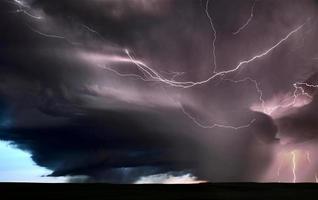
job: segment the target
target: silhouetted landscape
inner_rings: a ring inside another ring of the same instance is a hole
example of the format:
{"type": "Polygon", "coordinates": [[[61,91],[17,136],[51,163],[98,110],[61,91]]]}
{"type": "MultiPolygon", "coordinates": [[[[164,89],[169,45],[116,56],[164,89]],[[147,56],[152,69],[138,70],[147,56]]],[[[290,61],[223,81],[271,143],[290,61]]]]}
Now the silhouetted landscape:
{"type": "Polygon", "coordinates": [[[151,185],[133,185],[99,184],[43,184],[11,183],[9,184],[0,184],[0,191],[2,196],[19,198],[19,199],[31,197],[35,197],[39,199],[125,199],[141,199],[167,200],[174,199],[225,199],[229,200],[240,199],[255,199],[259,200],[286,199],[315,199],[315,195],[318,195],[318,185],[306,183],[292,184],[270,183],[229,183],[207,184],[179,185],[161,185],[157,184],[151,185]]]}

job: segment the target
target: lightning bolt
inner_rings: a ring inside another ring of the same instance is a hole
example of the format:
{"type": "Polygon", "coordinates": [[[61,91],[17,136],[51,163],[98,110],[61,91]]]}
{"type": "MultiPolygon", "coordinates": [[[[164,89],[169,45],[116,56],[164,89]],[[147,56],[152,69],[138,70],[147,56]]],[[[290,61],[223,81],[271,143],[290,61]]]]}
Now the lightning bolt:
{"type": "MultiPolygon", "coordinates": [[[[140,80],[149,82],[152,81],[167,84],[168,86],[186,89],[204,84],[219,77],[226,81],[230,81],[234,83],[238,83],[248,81],[254,84],[256,90],[259,95],[259,100],[265,113],[268,113],[265,107],[265,102],[263,99],[263,93],[259,86],[259,83],[255,80],[249,77],[239,80],[223,79],[225,75],[237,72],[240,68],[257,60],[267,55],[277,48],[290,37],[301,29],[305,24],[305,23],[299,26],[290,32],[284,37],[269,48],[263,52],[254,56],[249,59],[241,61],[235,66],[228,70],[216,72],[217,67],[216,50],[217,33],[211,16],[209,12],[209,0],[207,0],[205,6],[205,13],[209,21],[213,35],[212,48],[214,70],[211,76],[204,80],[195,82],[193,81],[178,81],[175,79],[186,72],[174,72],[172,77],[168,78],[165,77],[160,73],[145,63],[134,58],[128,49],[123,50],[128,57],[127,60],[134,64],[143,75],[131,73],[125,74],[121,73],[113,68],[105,67],[103,68],[110,71],[121,77],[132,77],[140,80]]],[[[222,124],[204,125],[202,124],[192,116],[181,106],[182,112],[191,119],[194,123],[203,128],[212,128],[217,127],[228,128],[237,130],[243,128],[249,127],[256,119],[252,119],[248,124],[236,127],[222,124]]],[[[29,27],[32,31],[45,37],[65,40],[73,45],[78,44],[69,40],[69,39],[63,36],[59,35],[44,33],[33,28],[29,27]]],[[[42,17],[35,16],[22,8],[29,8],[29,6],[22,1],[14,0],[14,3],[19,6],[19,10],[29,16],[35,19],[42,19],[42,17]]],[[[252,6],[251,14],[246,23],[237,30],[234,34],[238,34],[242,30],[250,23],[254,15],[254,8],[257,0],[255,0],[252,6]]],[[[298,86],[302,83],[294,84],[295,89],[294,94],[294,101],[291,103],[295,103],[299,90],[303,94],[305,94],[304,90],[298,86]]],[[[81,24],[82,27],[93,33],[102,37],[98,32],[85,24],[81,24]]]]}
{"type": "Polygon", "coordinates": [[[202,128],[206,129],[210,129],[218,127],[219,128],[224,128],[237,130],[250,127],[256,120],[257,119],[253,119],[247,124],[239,126],[233,126],[221,124],[205,125],[201,124],[198,120],[186,111],[182,105],[181,104],[181,109],[184,114],[189,118],[197,125],[202,128]]]}
{"type": "Polygon", "coordinates": [[[265,106],[265,102],[263,98],[263,92],[260,88],[259,83],[254,79],[250,77],[246,77],[246,78],[239,80],[225,79],[225,78],[221,80],[228,81],[235,83],[239,83],[242,82],[249,81],[253,83],[257,92],[259,95],[259,100],[261,103],[264,114],[265,113],[267,112],[265,106]]]}
{"type": "Polygon", "coordinates": [[[16,13],[22,13],[34,19],[38,20],[42,20],[43,18],[42,16],[38,16],[34,15],[28,11],[32,10],[31,9],[30,6],[25,3],[25,2],[17,0],[12,0],[14,1],[8,1],[8,2],[17,6],[19,8],[16,11],[16,13]]]}
{"type": "Polygon", "coordinates": [[[100,39],[105,40],[103,36],[97,31],[90,27],[84,24],[80,24],[83,28],[96,35],[100,38],[100,39]]]}
{"type": "MultiPolygon", "coordinates": [[[[278,160],[279,162],[278,167],[276,171],[276,176],[278,180],[279,183],[281,169],[285,164],[284,164],[286,160],[284,159],[287,158],[283,155],[287,155],[289,157],[287,157],[289,161],[287,164],[291,166],[290,167],[292,174],[292,178],[291,178],[293,183],[299,182],[297,175],[297,171],[299,167],[299,170],[301,166],[298,166],[299,160],[296,159],[298,159],[297,156],[301,156],[301,160],[304,156],[309,164],[313,163],[312,162],[310,151],[303,151],[295,149],[291,151],[286,154],[281,152],[277,155],[279,155],[278,160]],[[282,155],[283,157],[279,156],[282,155]]],[[[318,178],[317,173],[314,173],[315,180],[318,184],[318,178]]],[[[301,162],[300,164],[302,164],[301,162]]]]}
{"type": "Polygon", "coordinates": [[[295,29],[288,33],[285,37],[280,40],[274,45],[262,53],[259,54],[247,60],[240,61],[238,65],[233,68],[229,70],[221,71],[217,73],[214,74],[208,78],[204,80],[196,82],[190,81],[176,81],[170,80],[165,78],[153,69],[146,64],[142,62],[137,60],[132,56],[128,50],[129,49],[125,49],[125,52],[127,55],[131,60],[131,62],[135,64],[138,68],[146,73],[151,78],[155,81],[159,81],[168,85],[181,88],[189,88],[207,83],[212,80],[218,77],[235,72],[241,68],[243,66],[263,57],[267,55],[282,44],[284,42],[291,36],[302,28],[305,24],[302,24],[295,29]]]}
{"type": "MultiPolygon", "coordinates": [[[[240,69],[243,65],[248,64],[268,54],[283,43],[285,41],[292,35],[301,29],[305,24],[305,23],[288,33],[285,37],[280,40],[274,45],[262,53],[255,56],[247,60],[241,61],[237,66],[232,69],[219,72],[214,74],[207,79],[202,81],[195,82],[191,81],[177,81],[164,78],[161,74],[143,62],[135,59],[126,48],[125,52],[133,64],[147,76],[154,81],[162,82],[170,86],[181,88],[190,88],[199,85],[204,84],[218,77],[235,72],[240,69]]],[[[237,129],[249,127],[255,120],[254,118],[249,124],[238,127],[229,126],[220,124],[206,125],[201,124],[182,107],[181,107],[183,113],[187,116],[196,124],[202,128],[212,128],[217,127],[237,129]]],[[[258,84],[257,81],[249,77],[241,80],[229,80],[236,83],[244,81],[250,81],[254,83],[256,89],[259,94],[259,99],[262,105],[264,112],[267,112],[264,105],[265,103],[262,97],[263,93],[258,84]]]]}
{"type": "Polygon", "coordinates": [[[186,73],[184,72],[172,72],[173,76],[172,76],[171,80],[175,80],[176,78],[181,76],[186,73]]]}
{"type": "Polygon", "coordinates": [[[216,48],[215,44],[217,39],[217,34],[216,30],[214,26],[213,20],[208,10],[209,10],[209,4],[210,0],[207,0],[206,2],[205,11],[206,15],[209,20],[210,25],[213,33],[212,50],[213,58],[213,65],[214,63],[213,69],[213,73],[216,73],[217,66],[216,53],[216,48]]]}
{"type": "Polygon", "coordinates": [[[289,107],[295,105],[297,98],[302,95],[309,97],[307,98],[312,98],[312,96],[310,94],[306,93],[304,89],[301,85],[305,85],[305,86],[314,88],[318,88],[318,85],[314,85],[302,82],[297,82],[293,84],[294,90],[292,100],[291,102],[285,105],[281,105],[277,107],[289,107]]]}
{"type": "MultiPolygon", "coordinates": [[[[304,82],[297,82],[293,83],[293,89],[291,100],[289,98],[287,103],[283,102],[284,103],[272,109],[267,109],[265,106],[265,101],[263,98],[263,93],[257,80],[250,77],[247,77],[239,80],[235,80],[224,78],[225,76],[236,72],[243,67],[253,62],[266,56],[279,47],[294,34],[302,29],[306,23],[301,24],[289,32],[283,37],[264,51],[259,53],[248,59],[239,61],[237,65],[229,67],[229,70],[218,71],[216,51],[217,32],[214,23],[213,19],[209,11],[210,0],[206,0],[205,9],[205,13],[209,21],[213,37],[212,44],[213,68],[213,73],[206,79],[199,81],[181,81],[175,80],[186,72],[172,72],[168,78],[144,62],[135,58],[129,49],[124,49],[125,56],[122,61],[132,63],[139,70],[139,74],[131,73],[121,73],[116,69],[109,67],[102,67],[105,69],[121,77],[130,77],[148,82],[155,82],[162,83],[171,87],[186,89],[205,84],[212,80],[221,77],[221,81],[228,81],[236,84],[244,82],[249,82],[253,84],[258,95],[264,113],[270,114],[279,107],[289,107],[295,105],[297,98],[302,95],[312,98],[312,96],[305,91],[304,87],[318,88],[318,85],[311,84],[304,82]]],[[[195,124],[199,127],[206,129],[219,128],[224,128],[236,130],[250,127],[257,119],[251,119],[249,123],[238,126],[234,126],[216,123],[209,125],[202,124],[200,121],[193,116],[179,103],[182,113],[190,119],[195,124]]],[[[45,17],[34,15],[29,5],[27,5],[24,1],[18,0],[13,0],[13,3],[18,7],[17,12],[36,20],[41,20],[45,17]]],[[[257,0],[255,0],[252,6],[250,15],[246,22],[235,31],[232,35],[237,35],[247,27],[253,19],[254,15],[254,12],[257,0]]],[[[45,37],[50,38],[66,40],[68,42],[72,44],[78,44],[71,41],[66,37],[64,36],[52,34],[42,32],[33,28],[28,27],[34,32],[45,37]]],[[[293,182],[296,183],[297,179],[296,169],[297,167],[297,152],[295,151],[290,152],[291,158],[291,168],[293,176],[293,182]]],[[[82,23],[81,26],[90,32],[95,34],[102,38],[103,38],[101,34],[92,28],[82,23]]],[[[312,163],[309,151],[306,151],[306,158],[308,163],[312,163]]],[[[277,176],[279,179],[281,169],[283,162],[281,162],[277,170],[277,176]]],[[[315,180],[318,184],[318,177],[315,172],[315,180]]]]}
{"type": "MultiPolygon", "coordinates": [[[[198,120],[185,110],[183,106],[179,104],[183,113],[189,118],[197,125],[202,128],[206,129],[210,129],[218,127],[219,128],[224,128],[237,130],[250,127],[256,120],[257,119],[253,119],[247,124],[239,126],[231,126],[222,124],[218,124],[216,123],[212,125],[204,125],[198,121],[198,120]]],[[[238,83],[248,81],[254,83],[256,89],[260,96],[259,97],[259,98],[263,105],[264,104],[264,100],[262,98],[262,92],[259,87],[257,81],[249,77],[248,77],[241,80],[236,80],[226,79],[222,79],[225,81],[229,81],[234,83],[238,83]]],[[[117,71],[111,68],[104,67],[106,69],[113,72],[119,76],[124,77],[134,77],[141,80],[146,81],[152,81],[139,75],[133,74],[124,74],[117,71]]],[[[176,74],[174,76],[183,74],[185,72],[172,72],[176,74]]]]}
{"type": "Polygon", "coordinates": [[[310,152],[308,150],[306,153],[306,158],[309,164],[310,162],[311,164],[311,159],[310,152]]]}
{"type": "Polygon", "coordinates": [[[318,88],[318,85],[309,84],[304,82],[297,82],[292,84],[294,89],[292,93],[292,96],[288,98],[283,100],[281,104],[278,105],[271,108],[265,108],[265,103],[266,102],[262,101],[263,112],[269,115],[272,115],[273,112],[280,108],[286,108],[294,106],[296,104],[298,97],[303,96],[305,96],[310,99],[314,98],[310,95],[311,94],[306,93],[303,87],[304,86],[314,88],[318,88]]]}
{"type": "MultiPolygon", "coordinates": [[[[45,17],[35,15],[30,12],[31,8],[31,7],[22,1],[16,0],[15,0],[12,2],[10,0],[10,3],[13,3],[13,4],[18,6],[20,8],[15,11],[18,13],[22,13],[34,19],[39,20],[43,20],[44,18],[45,17]]],[[[74,45],[79,45],[79,43],[73,42],[63,36],[57,35],[52,34],[44,33],[28,26],[32,31],[36,33],[49,38],[62,39],[63,39],[70,43],[74,45]]],[[[95,34],[102,39],[104,39],[101,34],[88,26],[84,24],[80,24],[81,26],[90,32],[95,34]]]]}
{"type": "Polygon", "coordinates": [[[295,88],[293,96],[294,96],[292,104],[295,104],[296,99],[301,95],[304,95],[310,98],[311,98],[313,97],[304,91],[306,90],[302,89],[304,88],[298,85],[304,85],[308,87],[318,87],[315,85],[311,85],[306,83],[302,83],[296,82],[298,83],[294,83],[293,86],[295,88]],[[297,95],[297,91],[300,91],[299,95],[298,93],[297,95]]]}
{"type": "MultiPolygon", "coordinates": [[[[23,1],[19,0],[8,1],[11,3],[19,7],[18,8],[16,11],[18,13],[22,13],[34,19],[38,20],[42,20],[45,18],[41,16],[38,16],[34,15],[29,11],[33,9],[28,5],[28,4],[23,1]]],[[[29,25],[26,26],[33,32],[45,37],[50,38],[56,39],[60,39],[64,40],[73,45],[80,45],[80,43],[76,42],[74,42],[63,36],[59,35],[51,34],[42,32],[33,28],[29,25]]]]}
{"type": "Polygon", "coordinates": [[[51,34],[44,33],[29,26],[28,26],[31,31],[33,31],[33,32],[45,37],[49,38],[58,39],[64,40],[71,44],[72,45],[81,45],[81,43],[75,42],[74,42],[63,36],[51,34]]]}
{"type": "Polygon", "coordinates": [[[239,33],[248,26],[248,25],[252,20],[254,16],[254,8],[256,4],[256,1],[258,0],[255,0],[252,6],[251,11],[250,17],[248,19],[241,27],[239,27],[237,31],[233,32],[233,35],[237,35],[239,33]]]}
{"type": "Polygon", "coordinates": [[[145,78],[139,75],[130,73],[121,73],[118,71],[112,68],[108,67],[103,67],[103,68],[112,72],[119,76],[124,77],[131,77],[139,79],[145,81],[152,81],[150,80],[145,78]]]}
{"type": "MultiPolygon", "coordinates": [[[[318,85],[309,84],[304,82],[298,82],[294,84],[299,85],[304,85],[308,87],[317,88],[318,88],[318,85]]],[[[308,95],[308,94],[307,93],[307,95],[308,95]]]]}
{"type": "MultiPolygon", "coordinates": [[[[197,125],[202,128],[206,129],[210,129],[218,127],[219,128],[224,128],[237,130],[250,127],[256,120],[257,119],[253,119],[247,124],[239,126],[233,126],[221,124],[218,124],[216,123],[212,125],[204,125],[201,123],[194,117],[188,112],[185,110],[183,106],[179,103],[179,107],[180,106],[183,113],[189,118],[197,125]]],[[[132,77],[137,78],[144,81],[151,81],[150,79],[146,79],[143,77],[139,75],[133,74],[128,74],[130,73],[124,74],[119,72],[111,68],[105,67],[103,68],[113,72],[117,75],[123,77],[132,77]]],[[[260,94],[260,99],[263,101],[261,97],[262,93],[262,92],[259,88],[257,83],[256,80],[253,79],[249,77],[241,80],[237,80],[223,79],[224,80],[236,83],[248,81],[250,81],[254,83],[257,90],[260,94]]],[[[177,75],[183,74],[185,72],[172,72],[175,73],[177,75]]]]}
{"type": "MultiPolygon", "coordinates": [[[[306,156],[308,163],[312,163],[311,156],[310,157],[310,152],[308,151],[306,151],[306,156]]],[[[315,182],[318,183],[318,178],[317,173],[314,174],[315,180],[315,182]]]]}
{"type": "Polygon", "coordinates": [[[293,151],[291,152],[292,158],[292,167],[293,179],[293,183],[296,183],[297,178],[296,173],[296,155],[295,151],[293,151]]]}
{"type": "Polygon", "coordinates": [[[29,8],[29,6],[27,4],[26,5],[24,1],[17,0],[13,0],[12,3],[21,7],[29,8]]]}
{"type": "Polygon", "coordinates": [[[38,16],[34,15],[27,11],[21,8],[19,10],[18,8],[16,12],[18,13],[22,13],[34,19],[38,20],[42,20],[44,18],[42,16],[38,16]]]}
{"type": "MultiPolygon", "coordinates": [[[[280,173],[283,162],[280,162],[279,166],[278,166],[276,174],[278,179],[280,177],[280,173]]],[[[280,180],[277,181],[280,182],[280,180]]]]}
{"type": "Polygon", "coordinates": [[[67,39],[65,37],[57,35],[49,34],[44,33],[39,31],[32,28],[30,28],[32,31],[45,37],[51,38],[62,39],[67,39]]]}

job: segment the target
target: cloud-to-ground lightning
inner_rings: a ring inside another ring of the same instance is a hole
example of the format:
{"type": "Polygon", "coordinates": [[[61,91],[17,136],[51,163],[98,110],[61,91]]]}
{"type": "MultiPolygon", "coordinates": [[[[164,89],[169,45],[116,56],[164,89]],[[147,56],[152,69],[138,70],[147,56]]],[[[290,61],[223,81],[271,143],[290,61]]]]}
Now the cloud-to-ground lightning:
{"type": "MultiPolygon", "coordinates": [[[[156,132],[156,125],[172,125],[168,129],[169,135],[178,132],[178,136],[183,134],[195,138],[194,142],[208,146],[214,157],[214,149],[234,144],[232,148],[220,151],[225,158],[220,161],[228,162],[227,152],[233,150],[238,151],[242,148],[245,153],[235,167],[235,172],[248,164],[247,175],[237,176],[231,174],[238,180],[259,181],[259,179],[283,182],[318,181],[318,171],[314,169],[316,165],[315,146],[315,114],[311,111],[315,107],[318,84],[306,76],[310,73],[315,73],[318,56],[315,47],[306,48],[307,42],[312,39],[309,33],[315,31],[312,23],[306,22],[308,16],[317,17],[313,12],[302,16],[286,16],[280,9],[298,9],[303,7],[284,7],[285,4],[277,3],[278,9],[272,10],[272,4],[260,3],[256,0],[230,5],[220,1],[201,0],[201,7],[192,6],[194,1],[181,7],[188,13],[174,12],[174,6],[180,5],[163,2],[165,12],[151,13],[143,11],[143,6],[154,6],[143,1],[132,1],[124,5],[113,0],[106,3],[102,1],[86,2],[82,6],[91,5],[97,16],[82,15],[81,10],[69,3],[69,10],[58,13],[60,8],[49,9],[52,3],[29,0],[4,0],[10,2],[7,6],[10,20],[19,20],[16,25],[5,24],[5,28],[14,33],[5,35],[5,40],[10,38],[9,44],[18,49],[26,42],[24,49],[37,50],[30,54],[30,62],[12,62],[12,66],[18,69],[25,65],[26,70],[38,70],[38,59],[49,58],[43,62],[49,67],[58,64],[57,76],[65,72],[61,80],[52,74],[51,84],[57,84],[63,81],[60,88],[49,89],[47,93],[54,103],[55,92],[62,97],[66,96],[65,102],[79,99],[73,106],[81,105],[79,109],[89,110],[82,119],[90,118],[99,109],[103,109],[102,116],[110,109],[115,110],[120,109],[119,116],[124,116],[117,121],[125,123],[126,113],[129,118],[137,113],[135,122],[143,129],[144,121],[141,114],[150,112],[149,117],[154,116],[154,122],[149,129],[157,135],[161,134],[161,129],[156,132]],[[248,40],[265,27],[278,28],[269,35],[257,35],[257,43],[248,40]],[[229,22],[233,17],[233,9],[241,11],[241,7],[245,11],[242,21],[229,22]],[[174,35],[176,22],[180,29],[187,30],[184,35],[174,35]],[[26,35],[16,46],[15,39],[19,30],[26,35]],[[100,5],[116,5],[106,14],[98,15],[97,11],[104,12],[108,10],[100,5]],[[255,175],[253,167],[265,169],[266,173],[255,175]],[[37,54],[43,48],[50,48],[50,52],[44,52],[47,57],[37,54]],[[221,65],[221,59],[227,59],[232,64],[221,65]],[[238,50],[247,50],[247,52],[228,52],[227,49],[238,50]],[[215,139],[221,144],[211,145],[210,139],[215,139]],[[130,16],[134,19],[145,18],[149,24],[141,20],[131,21],[130,16]],[[274,23],[264,24],[269,21],[268,16],[273,17],[274,23]],[[152,49],[161,42],[165,43],[158,49],[152,49]],[[36,62],[34,66],[28,68],[34,58],[36,62]],[[268,36],[268,41],[258,40],[268,36]],[[97,20],[104,20],[105,24],[100,24],[97,20]],[[262,161],[259,166],[253,164],[258,161],[262,161]],[[161,23],[171,18],[170,23],[161,23]],[[234,133],[243,133],[233,138],[234,133]],[[186,45],[177,46],[181,41],[186,45]],[[172,62],[175,66],[164,65],[172,62]],[[225,11],[217,9],[226,7],[225,11]],[[304,140],[311,141],[305,144],[304,140]],[[181,48],[190,46],[194,48],[181,48]],[[33,42],[37,45],[34,49],[33,42]],[[167,47],[168,51],[162,52],[167,47]]],[[[8,51],[5,55],[18,57],[20,53],[8,51]]],[[[209,180],[214,180],[214,174],[208,174],[209,180]]],[[[204,156],[203,162],[214,160],[204,156]]],[[[108,116],[102,118],[107,125],[108,116]]],[[[43,73],[51,72],[51,68],[43,73]]]]}
{"type": "Polygon", "coordinates": [[[237,35],[239,33],[249,25],[249,24],[252,20],[254,16],[254,10],[256,3],[257,0],[254,0],[251,10],[250,16],[249,17],[247,21],[240,27],[234,32],[233,31],[233,35],[237,35]]]}
{"type": "MultiPolygon", "coordinates": [[[[306,169],[310,169],[313,167],[314,161],[311,156],[311,151],[302,149],[303,145],[303,144],[298,146],[296,145],[295,147],[295,144],[291,144],[290,148],[294,149],[291,152],[288,146],[279,146],[285,148],[287,147],[287,149],[280,151],[277,155],[277,165],[274,166],[277,167],[276,172],[276,177],[275,179],[280,183],[282,178],[286,180],[288,177],[288,181],[293,183],[300,182],[302,178],[304,182],[306,179],[305,180],[303,175],[304,175],[300,169],[304,167],[304,165],[307,165],[306,169]],[[291,171],[287,173],[283,171],[282,175],[281,170],[286,168],[287,165],[290,170],[291,171]],[[297,149],[295,149],[296,146],[297,146],[297,149]],[[305,161],[307,162],[302,162],[305,161]]],[[[312,180],[318,181],[318,178],[317,173],[313,172],[312,173],[314,177],[312,180]]],[[[308,178],[307,180],[309,180],[309,176],[308,178]]]]}
{"type": "Polygon", "coordinates": [[[296,183],[297,179],[296,170],[297,165],[296,167],[296,155],[295,151],[293,151],[291,152],[292,160],[292,167],[293,179],[293,183],[296,183]]]}
{"type": "MultiPolygon", "coordinates": [[[[280,162],[277,169],[276,174],[276,175],[279,180],[280,177],[280,173],[283,162],[281,160],[280,162]]],[[[280,182],[280,180],[277,181],[280,182]]]]}
{"type": "Polygon", "coordinates": [[[306,158],[309,164],[310,163],[312,162],[311,159],[310,152],[308,151],[306,151],[306,158]]]}

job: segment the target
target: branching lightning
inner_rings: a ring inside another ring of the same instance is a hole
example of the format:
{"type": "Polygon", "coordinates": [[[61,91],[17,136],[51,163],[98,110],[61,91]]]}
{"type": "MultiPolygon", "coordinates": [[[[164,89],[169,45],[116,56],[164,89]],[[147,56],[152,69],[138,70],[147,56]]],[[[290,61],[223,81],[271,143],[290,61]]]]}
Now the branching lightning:
{"type": "MultiPolygon", "coordinates": [[[[42,16],[39,16],[35,15],[30,12],[32,9],[28,4],[23,1],[18,0],[14,0],[12,1],[8,1],[11,3],[19,7],[18,8],[16,11],[18,13],[22,13],[33,19],[37,20],[41,20],[46,19],[42,16]]],[[[45,33],[34,28],[29,25],[26,26],[33,32],[45,37],[50,38],[56,39],[60,39],[64,40],[73,45],[80,45],[80,43],[71,41],[67,37],[59,35],[47,33],[45,33]]]]}
{"type": "Polygon", "coordinates": [[[143,77],[139,75],[131,73],[121,73],[118,71],[112,68],[108,67],[103,67],[103,68],[112,72],[119,76],[124,77],[130,77],[139,79],[145,81],[152,81],[148,79],[146,79],[143,77]]]}
{"type": "Polygon", "coordinates": [[[292,101],[290,103],[279,105],[272,110],[273,111],[278,108],[281,107],[285,108],[288,107],[295,105],[297,98],[302,95],[307,97],[311,99],[312,99],[312,96],[310,94],[306,93],[303,87],[301,86],[303,85],[307,87],[318,88],[318,85],[314,85],[302,82],[297,82],[293,84],[294,90],[292,97],[292,101]]]}
{"type": "MultiPolygon", "coordinates": [[[[121,57],[116,57],[116,62],[126,62],[131,64],[138,69],[138,73],[122,73],[113,67],[101,67],[123,78],[129,77],[147,82],[156,82],[161,83],[166,86],[177,88],[186,89],[206,84],[211,81],[218,78],[222,81],[228,81],[235,84],[245,82],[249,82],[253,84],[258,95],[258,99],[264,113],[271,115],[277,108],[286,108],[295,105],[298,98],[303,95],[309,98],[313,97],[305,91],[304,87],[314,88],[318,88],[318,85],[311,84],[304,82],[296,82],[292,84],[293,90],[290,94],[290,98],[284,100],[281,104],[271,108],[266,108],[262,90],[259,82],[251,77],[247,77],[237,80],[226,78],[226,75],[230,75],[237,72],[243,67],[267,56],[273,51],[278,48],[291,37],[305,26],[306,22],[296,27],[275,43],[263,51],[258,53],[247,59],[239,60],[237,65],[226,68],[229,70],[219,71],[217,64],[216,47],[217,33],[213,19],[210,12],[209,12],[210,0],[206,0],[205,9],[204,8],[205,14],[209,21],[213,36],[212,45],[213,67],[213,71],[208,78],[198,81],[180,81],[180,76],[187,72],[171,72],[168,77],[161,70],[157,70],[153,67],[135,57],[132,50],[124,49],[125,56],[121,57]]],[[[237,130],[250,127],[257,119],[252,119],[246,124],[235,126],[216,123],[204,124],[190,113],[181,103],[178,103],[183,114],[199,127],[204,129],[223,128],[237,130]]],[[[13,0],[13,2],[18,8],[15,12],[21,13],[35,20],[41,20],[45,19],[44,17],[35,15],[30,6],[24,2],[19,0],[13,0]]],[[[293,177],[292,181],[295,183],[297,180],[297,176],[296,172],[298,167],[297,164],[297,152],[296,150],[286,153],[288,160],[288,167],[290,163],[293,177]],[[289,156],[291,156],[291,161],[289,161],[289,156]]],[[[67,37],[43,32],[35,29],[28,26],[32,31],[44,37],[64,40],[72,44],[78,44],[69,40],[67,37]]],[[[250,15],[246,22],[235,31],[232,35],[237,35],[247,27],[253,19],[257,0],[255,0],[252,5],[250,15]]],[[[80,25],[88,31],[104,39],[102,35],[92,28],[84,24],[80,25]]],[[[277,177],[280,178],[283,162],[281,162],[276,172],[277,177]]],[[[310,165],[312,162],[310,152],[306,151],[306,159],[310,165]]],[[[315,172],[315,180],[318,184],[318,177],[315,172]]],[[[318,58],[311,58],[317,60],[318,58]]]]}
{"type": "Polygon", "coordinates": [[[285,37],[280,40],[274,45],[262,53],[255,56],[247,60],[240,61],[238,65],[233,68],[229,70],[221,71],[215,74],[204,80],[196,82],[190,81],[176,81],[170,80],[165,78],[152,68],[150,67],[146,64],[141,61],[135,59],[130,53],[128,49],[125,49],[125,52],[129,58],[130,58],[132,63],[136,65],[139,69],[143,71],[154,81],[159,81],[168,85],[181,88],[189,88],[207,83],[212,80],[218,77],[223,76],[227,74],[233,73],[240,69],[243,66],[263,57],[267,55],[271,52],[278,47],[291,36],[302,28],[305,24],[302,24],[295,29],[288,33],[285,37]]]}
{"type": "Polygon", "coordinates": [[[303,96],[305,96],[311,99],[312,97],[312,96],[305,92],[303,88],[299,86],[298,87],[298,83],[294,83],[293,85],[294,89],[292,93],[292,96],[288,98],[283,100],[281,104],[275,106],[269,109],[269,108],[264,110],[266,114],[271,115],[276,110],[280,108],[286,108],[294,106],[296,104],[298,97],[303,96]]]}
{"type": "Polygon", "coordinates": [[[291,152],[292,158],[292,167],[293,179],[293,183],[296,183],[297,178],[296,173],[296,155],[295,151],[293,151],[291,152]]]}
{"type": "MultiPolygon", "coordinates": [[[[207,79],[202,81],[195,82],[191,81],[176,81],[173,79],[169,79],[165,78],[159,73],[155,70],[146,64],[141,61],[135,59],[130,53],[126,48],[125,52],[130,59],[132,63],[136,65],[138,69],[142,71],[148,78],[154,81],[158,81],[174,87],[183,88],[185,89],[204,84],[218,77],[222,77],[227,74],[233,73],[240,69],[243,65],[248,64],[268,54],[283,43],[285,41],[292,35],[301,29],[305,24],[302,24],[295,29],[290,32],[283,38],[270,48],[264,52],[255,56],[248,60],[241,61],[237,66],[232,69],[219,72],[214,74],[207,79]]],[[[255,120],[254,118],[249,124],[243,126],[237,127],[222,125],[218,124],[208,125],[204,125],[200,123],[192,116],[188,113],[182,108],[183,113],[191,119],[195,123],[202,128],[212,128],[217,127],[237,129],[249,127],[255,120]]],[[[265,103],[262,97],[263,93],[258,84],[257,81],[249,77],[241,80],[230,80],[233,82],[251,81],[255,86],[256,90],[259,95],[259,99],[262,105],[264,113],[268,113],[267,112],[264,105],[265,103]]]]}
{"type": "MultiPolygon", "coordinates": [[[[305,168],[308,170],[312,169],[312,167],[315,167],[315,162],[312,158],[311,156],[311,152],[308,150],[302,150],[300,145],[299,150],[298,148],[291,151],[287,150],[287,152],[282,151],[277,154],[278,155],[277,159],[278,163],[276,171],[276,177],[280,183],[282,178],[286,178],[286,173],[281,174],[281,169],[286,167],[286,165],[290,168],[292,176],[290,182],[296,183],[297,182],[304,181],[309,181],[308,177],[304,177],[304,173],[302,173],[299,169],[303,168],[304,166],[302,165],[309,165],[305,168]],[[307,179],[302,179],[302,178],[306,178],[307,179]],[[302,162],[305,161],[307,162],[302,162]]],[[[314,180],[317,184],[318,182],[318,177],[317,173],[313,172],[313,179],[310,181],[314,180]]],[[[289,174],[287,177],[290,178],[289,174]]]]}
{"type": "MultiPolygon", "coordinates": [[[[125,74],[121,73],[113,68],[103,67],[106,69],[114,73],[119,76],[124,77],[131,77],[139,79],[143,81],[151,81],[163,83],[173,87],[182,88],[189,88],[200,85],[205,84],[214,79],[220,77],[224,80],[229,81],[236,83],[247,81],[252,82],[255,86],[256,90],[259,95],[259,100],[261,103],[264,113],[269,113],[264,106],[265,102],[262,97],[263,93],[258,84],[257,81],[249,77],[245,78],[241,80],[232,80],[223,78],[225,75],[233,73],[239,70],[243,66],[248,64],[267,55],[272,51],[278,47],[284,42],[291,36],[302,28],[304,24],[300,25],[295,29],[290,32],[284,37],[275,44],[265,51],[259,54],[258,54],[247,60],[240,61],[236,66],[229,70],[219,71],[221,72],[216,72],[217,64],[216,60],[215,45],[217,37],[217,33],[214,25],[213,20],[209,12],[209,5],[210,1],[206,0],[205,12],[210,24],[213,33],[213,37],[212,48],[214,66],[213,73],[211,76],[204,80],[196,82],[192,81],[176,81],[175,78],[179,76],[185,72],[179,73],[175,73],[171,78],[167,78],[150,66],[143,62],[138,60],[133,57],[128,49],[124,50],[130,61],[132,63],[142,72],[143,75],[144,76],[132,73],[125,74]]],[[[204,125],[200,123],[192,116],[181,106],[182,112],[192,120],[196,124],[202,128],[212,128],[216,127],[225,128],[235,129],[235,130],[249,127],[255,120],[253,118],[249,124],[237,127],[226,125],[218,124],[208,125],[204,125]]],[[[45,37],[66,40],[72,44],[76,44],[73,42],[68,40],[66,37],[58,35],[44,33],[40,31],[34,29],[30,27],[32,31],[45,37]]],[[[250,21],[251,21],[254,14],[254,9],[256,1],[254,1],[252,8],[251,15],[247,22],[236,32],[238,33],[247,26],[250,21]]],[[[100,36],[101,36],[98,32],[91,28],[83,24],[81,25],[89,31],[100,36]]],[[[19,5],[20,9],[27,14],[28,12],[20,8],[27,6],[23,2],[19,1],[14,2],[19,5]]],[[[297,97],[296,93],[299,89],[298,86],[294,93],[295,100],[297,97]]],[[[37,17],[32,15],[28,15],[33,17],[37,19],[37,17]]]]}

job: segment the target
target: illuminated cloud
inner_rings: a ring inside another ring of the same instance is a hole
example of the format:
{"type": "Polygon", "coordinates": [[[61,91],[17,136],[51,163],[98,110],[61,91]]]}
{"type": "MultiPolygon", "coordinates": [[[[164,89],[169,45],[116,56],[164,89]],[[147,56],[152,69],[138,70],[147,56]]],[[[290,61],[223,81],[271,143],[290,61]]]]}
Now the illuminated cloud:
{"type": "Polygon", "coordinates": [[[259,1],[185,0],[69,0],[58,2],[51,0],[9,0],[0,2],[1,41],[0,50],[0,139],[11,143],[22,150],[29,152],[35,164],[50,171],[49,177],[70,177],[69,181],[132,183],[196,183],[201,180],[216,182],[239,181],[311,181],[316,177],[317,114],[317,46],[317,19],[318,3],[314,0],[259,1]],[[306,172],[299,172],[299,167],[306,168],[306,172]]]}
{"type": "Polygon", "coordinates": [[[156,174],[158,175],[153,175],[145,177],[142,177],[134,183],[139,184],[192,184],[203,183],[206,181],[201,181],[197,180],[197,178],[190,174],[186,174],[178,176],[174,176],[169,174],[156,174]]]}

